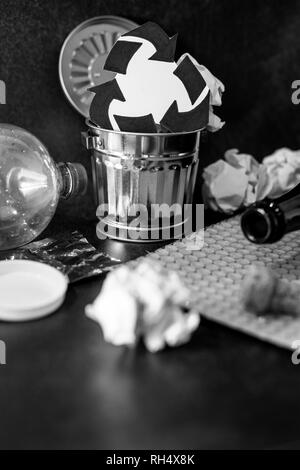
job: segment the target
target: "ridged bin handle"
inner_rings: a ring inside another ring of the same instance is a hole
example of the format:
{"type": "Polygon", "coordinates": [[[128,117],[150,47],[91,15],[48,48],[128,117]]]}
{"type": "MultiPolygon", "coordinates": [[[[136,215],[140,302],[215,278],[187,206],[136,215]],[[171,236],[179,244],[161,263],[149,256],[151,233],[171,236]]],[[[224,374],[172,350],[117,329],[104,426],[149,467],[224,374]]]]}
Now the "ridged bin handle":
{"type": "Polygon", "coordinates": [[[93,136],[88,134],[90,133],[86,132],[82,132],[81,135],[82,142],[86,149],[102,150],[104,147],[104,143],[102,139],[98,136],[93,136]]]}

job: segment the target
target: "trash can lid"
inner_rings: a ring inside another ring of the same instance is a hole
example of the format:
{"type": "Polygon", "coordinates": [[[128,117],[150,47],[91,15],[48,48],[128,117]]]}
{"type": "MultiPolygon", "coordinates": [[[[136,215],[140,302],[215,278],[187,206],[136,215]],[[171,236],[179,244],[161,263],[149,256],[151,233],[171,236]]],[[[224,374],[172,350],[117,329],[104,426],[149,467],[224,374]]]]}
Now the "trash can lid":
{"type": "Polygon", "coordinates": [[[109,52],[118,38],[122,35],[137,27],[137,24],[127,19],[115,16],[98,16],[85,21],[79,25],[69,34],[64,43],[61,50],[59,60],[59,76],[61,85],[66,96],[74,108],[85,117],[89,117],[89,107],[94,95],[86,90],[91,87],[98,85],[114,78],[115,73],[102,70],[109,52]]]}
{"type": "Polygon", "coordinates": [[[53,312],[60,307],[64,300],[68,285],[68,278],[55,268],[45,264],[28,260],[8,260],[0,262],[0,320],[15,322],[33,320],[47,315],[53,312]]]}

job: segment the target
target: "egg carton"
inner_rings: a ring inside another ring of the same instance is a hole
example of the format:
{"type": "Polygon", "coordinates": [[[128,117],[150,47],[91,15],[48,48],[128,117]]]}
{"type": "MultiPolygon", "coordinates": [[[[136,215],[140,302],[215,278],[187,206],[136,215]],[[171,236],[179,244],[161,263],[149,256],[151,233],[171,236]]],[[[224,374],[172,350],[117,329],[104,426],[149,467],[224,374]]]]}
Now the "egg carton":
{"type": "MultiPolygon", "coordinates": [[[[188,249],[188,245],[184,240],[173,243],[148,254],[146,258],[158,261],[168,269],[177,272],[183,282],[191,291],[190,306],[200,312],[203,317],[248,334],[260,339],[288,349],[294,349],[293,345],[294,341],[300,340],[300,318],[283,315],[269,315],[259,316],[245,310],[241,301],[241,283],[250,266],[258,262],[274,270],[280,278],[290,281],[300,279],[300,245],[299,232],[294,232],[285,236],[283,240],[271,245],[256,245],[249,242],[244,236],[240,228],[240,215],[208,227],[205,231],[203,248],[198,251],[188,249]]],[[[135,259],[134,264],[139,261],[135,259]]]]}

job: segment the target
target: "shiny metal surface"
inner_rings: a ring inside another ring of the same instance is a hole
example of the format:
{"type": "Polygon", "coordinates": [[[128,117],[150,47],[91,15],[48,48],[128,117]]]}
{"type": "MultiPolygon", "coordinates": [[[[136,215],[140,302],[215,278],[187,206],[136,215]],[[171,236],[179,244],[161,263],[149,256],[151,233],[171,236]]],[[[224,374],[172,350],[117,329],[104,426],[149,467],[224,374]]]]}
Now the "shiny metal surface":
{"type": "MultiPolygon", "coordinates": [[[[169,205],[178,204],[183,208],[184,204],[192,203],[198,164],[198,154],[201,130],[188,133],[168,134],[134,134],[104,130],[87,121],[88,131],[82,134],[83,144],[91,150],[93,181],[97,205],[106,204],[108,208],[108,213],[105,218],[106,224],[114,228],[119,227],[122,235],[113,238],[128,239],[124,230],[132,220],[128,214],[133,206],[142,204],[147,208],[148,214],[151,214],[151,206],[165,204],[169,205]]],[[[142,228],[151,230],[149,218],[142,228]]],[[[152,241],[150,240],[137,240],[141,241],[152,241]]]]}
{"type": "Polygon", "coordinates": [[[108,71],[104,71],[103,67],[109,52],[119,36],[137,27],[137,24],[124,18],[113,16],[99,16],[88,20],[77,26],[67,37],[62,47],[59,60],[59,74],[61,85],[66,96],[73,107],[85,117],[89,117],[89,108],[93,97],[92,93],[88,92],[88,88],[98,85],[112,79],[116,75],[108,71]]]}
{"type": "Polygon", "coordinates": [[[90,120],[86,120],[86,123],[89,128],[88,132],[83,134],[83,143],[86,148],[101,151],[101,153],[111,155],[125,159],[129,157],[140,160],[145,158],[153,160],[165,157],[172,156],[172,158],[180,158],[186,154],[192,153],[199,148],[200,130],[184,133],[169,133],[141,134],[129,133],[118,131],[105,130],[94,124],[90,120]]]}

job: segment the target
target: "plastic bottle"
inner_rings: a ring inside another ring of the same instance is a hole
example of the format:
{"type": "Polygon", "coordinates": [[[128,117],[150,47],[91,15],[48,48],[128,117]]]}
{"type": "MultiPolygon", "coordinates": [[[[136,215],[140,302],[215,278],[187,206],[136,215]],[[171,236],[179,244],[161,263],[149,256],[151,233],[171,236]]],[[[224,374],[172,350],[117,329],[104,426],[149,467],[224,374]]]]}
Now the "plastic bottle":
{"type": "Polygon", "coordinates": [[[24,129],[8,124],[0,124],[0,250],[6,250],[22,246],[32,241],[46,228],[53,216],[60,198],[66,199],[85,192],[87,185],[87,176],[85,168],[81,164],[67,163],[55,164],[44,145],[34,136],[24,129]]]}

